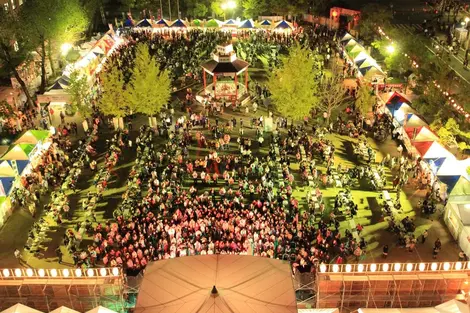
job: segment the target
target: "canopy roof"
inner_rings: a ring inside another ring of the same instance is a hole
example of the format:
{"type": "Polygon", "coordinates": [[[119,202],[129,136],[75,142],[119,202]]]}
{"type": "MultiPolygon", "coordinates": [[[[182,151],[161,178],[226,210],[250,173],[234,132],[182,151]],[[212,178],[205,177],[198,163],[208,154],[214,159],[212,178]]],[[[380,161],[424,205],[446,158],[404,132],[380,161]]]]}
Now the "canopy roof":
{"type": "Polygon", "coordinates": [[[470,311],[468,305],[454,299],[453,299],[435,307],[436,310],[441,313],[470,313],[470,311]]]}
{"type": "Polygon", "coordinates": [[[462,160],[458,160],[454,158],[448,158],[440,167],[438,172],[437,173],[438,177],[445,176],[463,176],[468,179],[470,180],[470,175],[468,175],[467,171],[467,167],[469,167],[470,165],[470,159],[462,160]]]}
{"type": "Polygon", "coordinates": [[[36,146],[32,144],[23,143],[19,144],[15,144],[15,145],[10,147],[10,148],[1,158],[1,160],[29,160],[29,155],[35,147],[36,146]]]}
{"type": "Polygon", "coordinates": [[[129,27],[133,26],[134,23],[133,20],[128,18],[124,23],[124,27],[129,27]]]}
{"type": "Polygon", "coordinates": [[[289,29],[293,30],[294,28],[293,24],[284,20],[283,20],[276,23],[273,28],[276,29],[289,29]]]}
{"type": "Polygon", "coordinates": [[[355,40],[357,39],[353,38],[351,39],[346,42],[344,42],[344,43],[346,47],[358,45],[360,44],[355,40]]]}
{"type": "Polygon", "coordinates": [[[136,27],[152,27],[152,23],[148,19],[144,19],[140,21],[136,24],[135,28],[136,27]]]}
{"type": "Polygon", "coordinates": [[[67,76],[63,75],[54,82],[48,89],[48,91],[53,90],[61,90],[66,89],[69,85],[69,79],[67,76]]]}
{"type": "Polygon", "coordinates": [[[250,29],[255,27],[254,24],[254,23],[251,19],[247,19],[249,20],[242,21],[239,27],[239,28],[244,29],[250,29]]]}
{"type": "Polygon", "coordinates": [[[462,176],[460,176],[451,192],[450,191],[449,196],[469,196],[470,194],[470,181],[464,177],[462,176]]]}
{"type": "Polygon", "coordinates": [[[46,130],[28,130],[19,137],[14,143],[16,144],[23,143],[32,144],[36,145],[39,141],[42,141],[47,138],[50,134],[50,132],[46,130]]]}
{"type": "Polygon", "coordinates": [[[198,19],[194,19],[191,23],[192,25],[197,26],[201,26],[202,22],[198,19]]]}
{"type": "Polygon", "coordinates": [[[421,126],[417,127],[406,127],[405,129],[406,133],[410,139],[410,140],[418,142],[425,141],[439,141],[439,137],[431,130],[426,126],[421,126]]]}
{"type": "Polygon", "coordinates": [[[349,33],[346,33],[341,39],[340,41],[342,42],[347,40],[355,38],[349,33]]]}
{"type": "Polygon", "coordinates": [[[382,96],[384,101],[387,105],[389,104],[393,104],[397,102],[404,102],[411,103],[411,102],[405,95],[398,92],[390,92],[388,93],[387,93],[382,96]]]}
{"type": "Polygon", "coordinates": [[[19,303],[5,310],[0,312],[1,313],[42,313],[42,312],[31,308],[22,304],[19,303]]]}
{"type": "Polygon", "coordinates": [[[368,57],[369,59],[369,55],[364,51],[362,51],[356,56],[355,56],[353,60],[357,63],[358,61],[367,59],[368,57]]]}
{"type": "Polygon", "coordinates": [[[373,66],[375,66],[373,67],[378,66],[375,60],[370,57],[362,61],[359,67],[360,68],[364,68],[373,66]]]}
{"type": "Polygon", "coordinates": [[[351,49],[350,53],[355,53],[363,51],[365,51],[365,50],[361,45],[357,45],[355,46],[351,49]]]}
{"type": "Polygon", "coordinates": [[[15,177],[16,175],[16,173],[9,162],[5,160],[0,163],[0,177],[15,177]]]}
{"type": "Polygon", "coordinates": [[[212,74],[221,73],[238,73],[248,68],[249,64],[249,63],[243,60],[237,59],[235,61],[231,62],[218,62],[215,60],[210,60],[206,62],[201,65],[204,69],[212,74]]]}
{"type": "Polygon", "coordinates": [[[272,22],[268,20],[264,19],[266,20],[264,20],[259,24],[262,26],[271,26],[272,24],[272,22]]]}
{"type": "Polygon", "coordinates": [[[206,255],[202,256],[191,256],[153,262],[147,266],[139,293],[135,313],[174,313],[178,312],[193,313],[200,312],[229,313],[292,313],[297,312],[295,295],[291,275],[291,270],[289,264],[279,260],[252,256],[232,255],[206,255]]]}
{"type": "Polygon", "coordinates": [[[170,27],[174,27],[185,28],[187,27],[187,25],[186,21],[179,19],[176,20],[172,23],[170,27]]]}
{"type": "Polygon", "coordinates": [[[385,74],[383,72],[381,69],[378,65],[374,65],[374,66],[365,67],[363,68],[359,68],[360,73],[364,76],[368,76],[379,75],[381,76],[385,74]]]}
{"type": "Polygon", "coordinates": [[[0,177],[0,196],[7,196],[9,195],[11,190],[12,190],[13,184],[15,181],[15,177],[0,177]]]}
{"type": "Polygon", "coordinates": [[[429,159],[442,158],[440,157],[455,159],[455,158],[451,152],[450,152],[440,144],[438,142],[434,141],[427,141],[423,142],[414,142],[413,144],[423,159],[429,159]]]}
{"type": "Polygon", "coordinates": [[[238,24],[236,20],[232,19],[229,19],[223,22],[223,26],[237,26],[238,24]]]}
{"type": "Polygon", "coordinates": [[[427,126],[427,123],[416,114],[412,113],[410,113],[406,115],[406,118],[399,124],[406,125],[406,127],[412,127],[427,126]]]}
{"type": "Polygon", "coordinates": [[[86,312],[87,313],[116,313],[116,312],[107,308],[100,306],[99,306],[95,308],[86,312]]]}
{"type": "Polygon", "coordinates": [[[79,311],[73,310],[69,308],[62,306],[50,312],[51,313],[80,313],[79,311]]]}
{"type": "Polygon", "coordinates": [[[429,165],[431,169],[434,174],[438,174],[437,173],[447,158],[441,157],[440,158],[428,159],[426,160],[429,165]]]}
{"type": "Polygon", "coordinates": [[[160,27],[169,27],[169,26],[171,22],[164,19],[159,19],[161,20],[158,20],[155,24],[160,27]]]}
{"type": "Polygon", "coordinates": [[[222,22],[218,20],[214,19],[212,19],[208,21],[205,25],[205,27],[213,28],[214,27],[220,27],[222,24],[222,22]]]}

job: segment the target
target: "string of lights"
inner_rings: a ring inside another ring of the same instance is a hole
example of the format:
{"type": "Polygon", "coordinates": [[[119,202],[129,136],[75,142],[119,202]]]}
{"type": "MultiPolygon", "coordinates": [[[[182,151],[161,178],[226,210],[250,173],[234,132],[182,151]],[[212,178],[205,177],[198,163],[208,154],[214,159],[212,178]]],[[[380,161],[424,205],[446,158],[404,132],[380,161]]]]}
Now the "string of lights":
{"type": "MultiPolygon", "coordinates": [[[[454,110],[463,115],[467,121],[469,120],[470,116],[470,114],[464,110],[464,108],[460,105],[456,103],[455,99],[451,96],[449,92],[444,90],[443,89],[436,81],[432,82],[434,83],[435,87],[439,89],[447,100],[447,104],[451,106],[454,110]]],[[[393,44],[393,40],[387,35],[386,34],[381,27],[378,27],[378,30],[379,34],[383,36],[393,44]]],[[[407,57],[412,62],[412,66],[416,68],[420,68],[417,62],[407,54],[403,53],[405,57],[407,57]]]]}
{"type": "Polygon", "coordinates": [[[30,268],[24,269],[19,268],[13,269],[9,269],[5,268],[0,271],[0,279],[4,279],[37,278],[85,278],[100,277],[104,278],[109,277],[117,277],[122,275],[122,270],[116,267],[112,268],[90,268],[85,270],[78,268],[73,270],[67,269],[34,269],[30,268]]]}
{"type": "Polygon", "coordinates": [[[470,262],[445,262],[441,263],[437,262],[431,263],[397,263],[389,264],[391,263],[375,264],[376,263],[368,264],[321,264],[319,268],[321,273],[360,273],[389,272],[429,272],[444,271],[442,272],[454,271],[461,272],[470,270],[470,262]]]}

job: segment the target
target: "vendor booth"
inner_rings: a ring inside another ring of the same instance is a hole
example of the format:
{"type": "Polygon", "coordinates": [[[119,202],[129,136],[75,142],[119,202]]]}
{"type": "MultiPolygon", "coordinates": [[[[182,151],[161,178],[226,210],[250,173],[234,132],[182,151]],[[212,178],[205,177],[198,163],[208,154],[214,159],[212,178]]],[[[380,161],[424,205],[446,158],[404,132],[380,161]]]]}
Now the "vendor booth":
{"type": "Polygon", "coordinates": [[[27,144],[31,144],[35,145],[41,142],[42,142],[50,136],[50,132],[46,130],[28,130],[19,137],[14,143],[17,144],[22,144],[20,143],[27,144]]]}
{"type": "Polygon", "coordinates": [[[421,126],[419,127],[407,127],[406,126],[405,131],[407,135],[410,140],[416,142],[435,141],[439,141],[439,137],[431,130],[426,126],[421,126]]]}
{"type": "Polygon", "coordinates": [[[202,24],[201,20],[197,19],[195,19],[191,21],[190,25],[194,27],[201,27],[202,25],[202,24]]]}
{"type": "Polygon", "coordinates": [[[290,31],[294,30],[294,26],[291,23],[284,20],[283,20],[281,21],[280,21],[275,24],[274,23],[273,29],[276,31],[290,31]]]}
{"type": "Polygon", "coordinates": [[[166,27],[170,27],[168,26],[172,23],[170,21],[163,19],[158,20],[155,24],[156,26],[157,27],[164,28],[166,27]]]}
{"type": "Polygon", "coordinates": [[[4,160],[5,161],[1,161],[0,166],[0,177],[14,177],[17,175],[16,172],[8,161],[4,160]]]}
{"type": "Polygon", "coordinates": [[[270,28],[272,25],[271,21],[267,20],[264,20],[259,24],[261,28],[270,28]]]}
{"type": "Polygon", "coordinates": [[[440,144],[436,141],[426,141],[424,142],[414,142],[413,145],[416,149],[420,155],[422,159],[429,159],[442,158],[440,157],[455,159],[455,156],[440,144]]]}
{"type": "Polygon", "coordinates": [[[172,23],[170,27],[173,28],[187,28],[188,26],[187,22],[183,20],[179,19],[176,20],[172,23]]]}
{"type": "Polygon", "coordinates": [[[248,20],[242,21],[240,24],[239,29],[251,29],[255,28],[255,26],[253,20],[249,19],[248,20]]]}
{"type": "Polygon", "coordinates": [[[152,28],[152,23],[151,21],[147,19],[144,19],[140,21],[135,25],[135,27],[146,28],[152,28]]]}
{"type": "Polygon", "coordinates": [[[16,144],[10,147],[10,148],[1,158],[1,160],[28,160],[30,159],[30,155],[33,151],[35,149],[35,145],[31,144],[23,143],[19,144],[16,144]]]}
{"type": "Polygon", "coordinates": [[[434,175],[436,175],[440,168],[443,164],[445,162],[446,158],[442,157],[440,158],[429,159],[425,160],[428,163],[429,167],[434,175]]]}
{"type": "Polygon", "coordinates": [[[224,23],[220,21],[215,19],[210,19],[205,25],[206,28],[215,28],[222,27],[220,26],[224,23]]]}
{"type": "Polygon", "coordinates": [[[412,127],[427,126],[428,124],[421,118],[416,114],[412,113],[408,113],[410,114],[407,114],[404,121],[403,120],[403,125],[406,127],[412,127]]]}

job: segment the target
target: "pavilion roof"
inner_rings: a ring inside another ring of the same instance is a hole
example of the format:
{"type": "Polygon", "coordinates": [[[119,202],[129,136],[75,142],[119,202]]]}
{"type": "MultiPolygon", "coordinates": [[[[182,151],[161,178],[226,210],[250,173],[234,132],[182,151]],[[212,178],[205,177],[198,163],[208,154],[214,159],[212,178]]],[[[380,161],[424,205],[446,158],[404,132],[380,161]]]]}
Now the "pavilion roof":
{"type": "Polygon", "coordinates": [[[214,60],[210,60],[206,62],[201,65],[205,70],[211,73],[237,73],[249,67],[249,63],[243,60],[238,59],[232,62],[218,62],[214,60]]]}

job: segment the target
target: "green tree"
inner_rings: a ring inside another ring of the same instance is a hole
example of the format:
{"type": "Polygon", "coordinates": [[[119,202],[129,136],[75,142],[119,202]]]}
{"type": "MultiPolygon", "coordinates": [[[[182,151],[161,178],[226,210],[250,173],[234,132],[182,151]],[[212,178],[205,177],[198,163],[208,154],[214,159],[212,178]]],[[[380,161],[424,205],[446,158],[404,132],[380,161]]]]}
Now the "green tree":
{"type": "Polygon", "coordinates": [[[360,112],[363,116],[369,112],[374,104],[375,104],[376,98],[372,93],[371,89],[368,85],[364,84],[362,85],[361,85],[358,91],[355,102],[356,109],[360,112]]]}
{"type": "Polygon", "coordinates": [[[250,18],[257,19],[259,15],[260,15],[266,11],[267,7],[266,1],[264,0],[243,0],[242,4],[243,10],[243,14],[246,18],[250,18]]]}
{"type": "Polygon", "coordinates": [[[58,51],[61,44],[66,42],[71,43],[81,38],[82,33],[88,24],[88,20],[86,12],[81,4],[80,0],[30,0],[25,2],[20,11],[20,19],[27,30],[28,38],[35,48],[41,59],[41,79],[40,92],[44,92],[46,87],[47,80],[46,73],[46,59],[49,60],[52,71],[54,72],[52,53],[58,51]]]}
{"type": "Polygon", "coordinates": [[[171,93],[171,83],[168,70],[160,70],[160,65],[156,62],[155,58],[150,55],[148,45],[146,44],[138,44],[136,50],[136,56],[131,79],[127,87],[129,94],[129,103],[133,111],[145,114],[152,116],[158,113],[164,105],[168,103],[171,93]]]}
{"type": "Polygon", "coordinates": [[[197,3],[194,8],[192,12],[194,17],[199,17],[201,18],[206,17],[209,10],[207,6],[203,3],[197,3]]]}
{"type": "Polygon", "coordinates": [[[378,27],[388,29],[391,23],[392,17],[392,10],[386,6],[374,3],[368,4],[361,9],[361,18],[358,26],[360,36],[365,40],[371,42],[377,34],[378,27]]]}
{"type": "Polygon", "coordinates": [[[129,97],[127,92],[124,88],[125,86],[123,76],[121,72],[117,66],[111,66],[108,70],[102,71],[100,76],[101,80],[101,90],[102,92],[99,100],[97,104],[98,108],[106,115],[111,115],[118,118],[126,116],[129,112],[129,107],[128,103],[129,97]]]}
{"type": "Polygon", "coordinates": [[[28,62],[31,58],[31,54],[32,48],[31,43],[28,38],[23,32],[28,31],[23,27],[21,22],[16,14],[11,14],[4,10],[0,10],[0,36],[0,72],[1,72],[9,77],[13,76],[18,82],[27,99],[30,106],[34,105],[31,95],[28,88],[17,70],[18,66],[24,62],[28,62]]]}
{"type": "Polygon", "coordinates": [[[272,95],[272,100],[277,109],[281,114],[294,120],[298,120],[308,115],[313,108],[317,107],[319,102],[318,93],[318,82],[317,78],[319,70],[316,66],[317,62],[310,54],[310,50],[299,45],[295,45],[289,50],[289,55],[281,58],[281,66],[273,71],[268,80],[268,87],[272,95]]]}
{"type": "Polygon", "coordinates": [[[67,89],[71,99],[71,104],[74,112],[78,111],[82,117],[86,118],[91,116],[93,111],[92,112],[91,104],[89,100],[89,93],[90,87],[88,83],[86,75],[80,75],[77,71],[71,72],[69,85],[67,89]]]}
{"type": "Polygon", "coordinates": [[[327,124],[329,124],[332,113],[343,105],[350,98],[345,89],[343,80],[339,74],[338,69],[334,68],[330,71],[325,72],[325,77],[321,81],[319,85],[319,98],[320,96],[319,108],[322,112],[326,112],[328,115],[327,120],[327,124]]]}

